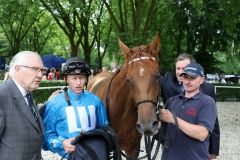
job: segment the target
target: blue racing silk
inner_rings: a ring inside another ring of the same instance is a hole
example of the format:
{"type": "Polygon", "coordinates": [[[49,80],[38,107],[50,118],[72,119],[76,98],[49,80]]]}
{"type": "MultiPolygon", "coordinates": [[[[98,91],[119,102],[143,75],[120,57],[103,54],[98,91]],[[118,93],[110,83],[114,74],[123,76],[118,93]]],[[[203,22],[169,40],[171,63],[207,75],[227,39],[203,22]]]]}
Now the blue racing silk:
{"type": "Polygon", "coordinates": [[[63,147],[63,141],[66,139],[78,136],[82,130],[87,131],[92,130],[99,126],[105,126],[109,125],[106,109],[100,98],[93,94],[87,91],[83,91],[78,95],[70,89],[67,90],[71,104],[69,107],[64,94],[62,93],[56,96],[51,100],[47,104],[45,113],[43,117],[44,127],[45,127],[43,147],[44,150],[49,150],[62,156],[66,154],[63,147]]]}

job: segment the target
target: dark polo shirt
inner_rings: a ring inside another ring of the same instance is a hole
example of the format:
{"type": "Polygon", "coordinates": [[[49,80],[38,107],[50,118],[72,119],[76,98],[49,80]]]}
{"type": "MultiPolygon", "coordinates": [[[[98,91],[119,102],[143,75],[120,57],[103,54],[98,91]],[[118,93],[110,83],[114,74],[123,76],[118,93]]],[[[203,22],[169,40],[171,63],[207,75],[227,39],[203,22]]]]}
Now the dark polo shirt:
{"type": "MultiPolygon", "coordinates": [[[[191,98],[184,97],[183,93],[177,96],[170,98],[166,103],[166,107],[178,117],[189,123],[203,126],[211,133],[214,127],[215,122],[216,118],[217,112],[216,106],[214,100],[210,97],[201,92],[198,93],[198,94],[191,98]]],[[[184,133],[179,129],[175,126],[177,125],[169,124],[167,130],[167,134],[165,146],[162,156],[162,160],[209,160],[209,154],[208,150],[209,142],[209,138],[202,142],[196,139],[190,137],[184,133]]]]}
{"type": "MultiPolygon", "coordinates": [[[[178,95],[182,92],[181,87],[182,84],[180,84],[176,77],[175,73],[171,72],[167,72],[164,76],[162,76],[160,80],[161,86],[161,96],[163,100],[164,104],[165,104],[167,100],[171,97],[178,95]]],[[[209,153],[219,155],[220,141],[220,131],[218,118],[216,118],[216,121],[214,129],[210,137],[209,153]]],[[[212,84],[205,82],[201,85],[201,91],[205,94],[212,97],[216,102],[215,92],[214,91],[214,87],[212,84]]]]}

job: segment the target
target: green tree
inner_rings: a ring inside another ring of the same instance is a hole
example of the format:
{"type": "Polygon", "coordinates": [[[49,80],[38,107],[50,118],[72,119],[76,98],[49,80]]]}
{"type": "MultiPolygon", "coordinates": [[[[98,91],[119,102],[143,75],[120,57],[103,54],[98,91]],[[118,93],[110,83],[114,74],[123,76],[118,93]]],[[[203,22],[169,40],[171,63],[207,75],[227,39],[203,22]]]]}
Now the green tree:
{"type": "Polygon", "coordinates": [[[186,52],[194,55],[198,62],[202,64],[206,70],[206,72],[214,72],[217,70],[216,65],[217,67],[218,60],[215,55],[224,54],[230,55],[231,50],[229,50],[233,44],[235,47],[233,48],[239,48],[239,44],[236,39],[237,35],[239,35],[237,24],[239,24],[239,10],[235,9],[240,7],[236,0],[232,0],[228,1],[220,0],[201,1],[197,0],[189,1],[191,0],[177,0],[175,1],[168,1],[162,2],[158,4],[158,8],[159,8],[156,19],[157,22],[163,22],[163,24],[159,24],[160,29],[162,46],[161,61],[163,65],[164,70],[168,70],[173,68],[174,59],[180,54],[186,52]],[[232,19],[228,22],[227,19],[232,19]]]}
{"type": "Polygon", "coordinates": [[[37,21],[38,21],[42,14],[38,7],[38,3],[33,0],[20,0],[22,1],[14,0],[5,1],[7,0],[1,0],[0,3],[1,3],[0,12],[0,24],[3,31],[9,44],[9,56],[12,56],[19,52],[20,49],[25,49],[21,46],[23,40],[26,36],[31,28],[35,23],[37,21]]]}
{"type": "Polygon", "coordinates": [[[41,54],[41,53],[44,48],[44,47],[48,41],[54,34],[55,25],[51,18],[45,13],[38,21],[39,22],[34,23],[34,24],[30,29],[28,33],[24,39],[24,43],[25,47],[23,47],[29,50],[33,50],[41,54]]]}
{"type": "Polygon", "coordinates": [[[71,3],[68,1],[60,1],[62,2],[55,0],[40,0],[40,1],[47,11],[51,14],[53,18],[56,22],[59,27],[60,27],[67,37],[70,43],[71,51],[71,57],[77,56],[77,55],[79,48],[80,42],[83,36],[83,34],[81,30],[81,27],[78,21],[78,11],[76,10],[79,10],[76,5],[71,3]]]}
{"type": "Polygon", "coordinates": [[[4,34],[1,30],[0,32],[0,55],[4,57],[7,57],[8,56],[7,52],[8,54],[8,43],[4,34]]]}
{"type": "Polygon", "coordinates": [[[63,31],[67,37],[70,43],[71,51],[70,57],[78,56],[79,48],[81,44],[84,55],[85,60],[90,64],[91,53],[94,46],[97,34],[99,29],[93,28],[99,25],[95,24],[97,18],[102,16],[103,10],[101,1],[88,0],[80,1],[76,0],[70,1],[61,1],[40,0],[43,5],[46,9],[52,16],[58,25],[63,31]],[[99,5],[100,7],[102,9],[99,9],[99,5]]]}
{"type": "Polygon", "coordinates": [[[146,43],[146,39],[149,37],[151,29],[151,23],[154,19],[154,15],[157,9],[156,7],[157,1],[155,0],[132,0],[128,1],[124,0],[111,1],[103,0],[104,3],[107,9],[113,23],[114,24],[114,28],[119,35],[121,39],[125,41],[129,45],[137,45],[142,43],[146,43]]]}

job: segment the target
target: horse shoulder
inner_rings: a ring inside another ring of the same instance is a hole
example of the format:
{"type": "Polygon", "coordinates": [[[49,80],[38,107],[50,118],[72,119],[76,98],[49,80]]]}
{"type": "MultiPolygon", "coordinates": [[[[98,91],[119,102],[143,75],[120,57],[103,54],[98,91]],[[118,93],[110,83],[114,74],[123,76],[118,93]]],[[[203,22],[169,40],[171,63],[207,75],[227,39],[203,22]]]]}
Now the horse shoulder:
{"type": "Polygon", "coordinates": [[[89,81],[88,86],[88,90],[91,91],[93,90],[95,86],[99,84],[99,83],[105,79],[110,77],[111,75],[111,73],[106,72],[102,72],[96,75],[89,81]]]}

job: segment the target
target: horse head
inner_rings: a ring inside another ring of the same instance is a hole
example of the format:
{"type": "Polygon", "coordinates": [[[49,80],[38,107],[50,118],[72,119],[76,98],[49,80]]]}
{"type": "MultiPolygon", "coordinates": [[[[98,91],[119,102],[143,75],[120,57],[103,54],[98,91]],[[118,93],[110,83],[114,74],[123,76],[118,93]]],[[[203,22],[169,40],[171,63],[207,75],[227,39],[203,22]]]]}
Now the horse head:
{"type": "Polygon", "coordinates": [[[125,57],[125,63],[122,69],[126,71],[126,81],[129,88],[131,101],[132,101],[133,105],[137,110],[137,120],[136,127],[139,133],[146,136],[150,136],[155,134],[158,129],[158,123],[157,116],[156,112],[157,108],[158,97],[160,93],[160,80],[159,82],[160,75],[158,59],[160,47],[159,35],[157,34],[149,45],[142,45],[138,47],[131,48],[127,47],[124,43],[119,40],[119,45],[122,53],[125,57]]]}

